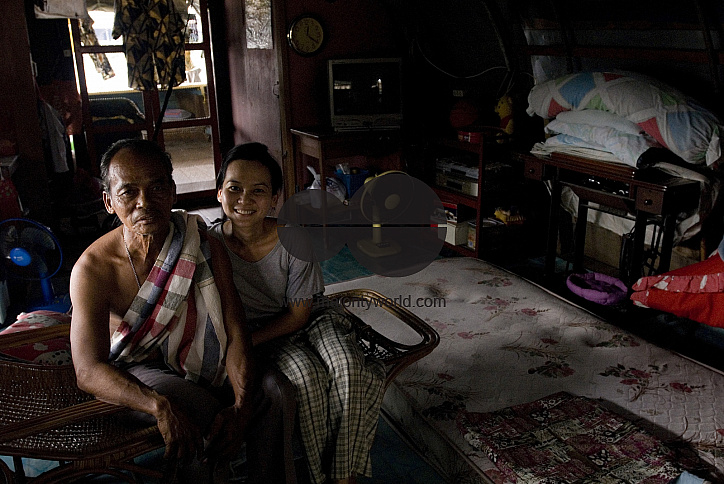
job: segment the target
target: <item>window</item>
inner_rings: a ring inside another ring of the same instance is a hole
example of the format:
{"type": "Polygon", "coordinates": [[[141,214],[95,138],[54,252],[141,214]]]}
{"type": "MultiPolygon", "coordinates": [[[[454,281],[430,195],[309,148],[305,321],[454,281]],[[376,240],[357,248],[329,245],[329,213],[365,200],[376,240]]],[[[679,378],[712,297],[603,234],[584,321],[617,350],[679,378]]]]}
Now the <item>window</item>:
{"type": "Polygon", "coordinates": [[[207,8],[207,0],[194,0],[189,3],[186,30],[185,62],[186,80],[173,88],[159,125],[159,119],[168,91],[164,89],[143,91],[128,88],[127,64],[123,48],[123,38],[112,39],[114,12],[102,2],[88,5],[92,21],[71,21],[71,31],[75,50],[76,74],[82,101],[87,150],[92,170],[96,173],[100,156],[111,143],[119,139],[130,137],[152,138],[154,130],[158,129],[158,142],[171,154],[174,164],[174,176],[180,198],[192,198],[215,190],[215,174],[221,160],[212,69],[207,8]]]}

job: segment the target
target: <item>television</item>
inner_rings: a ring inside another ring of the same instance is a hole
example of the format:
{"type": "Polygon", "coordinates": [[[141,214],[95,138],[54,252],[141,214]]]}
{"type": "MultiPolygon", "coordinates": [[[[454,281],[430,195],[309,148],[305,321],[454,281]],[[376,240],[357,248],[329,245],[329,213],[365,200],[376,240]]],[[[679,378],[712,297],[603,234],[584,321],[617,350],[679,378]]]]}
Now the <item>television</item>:
{"type": "Polygon", "coordinates": [[[335,131],[351,130],[392,129],[400,128],[402,121],[402,63],[400,58],[364,58],[360,59],[328,59],[329,95],[331,124],[335,131]]]}

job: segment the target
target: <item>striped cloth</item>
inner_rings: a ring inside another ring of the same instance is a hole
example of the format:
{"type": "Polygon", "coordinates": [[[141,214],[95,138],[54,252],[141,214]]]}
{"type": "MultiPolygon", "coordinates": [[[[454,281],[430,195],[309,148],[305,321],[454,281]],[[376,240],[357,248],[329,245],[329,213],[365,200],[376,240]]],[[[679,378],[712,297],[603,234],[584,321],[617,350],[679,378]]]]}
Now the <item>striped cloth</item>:
{"type": "Polygon", "coordinates": [[[123,362],[142,362],[160,348],[167,365],[187,379],[195,382],[220,386],[226,377],[224,362],[227,338],[223,323],[220,298],[211,269],[209,241],[201,241],[200,232],[205,232],[205,225],[200,217],[176,209],[172,214],[171,229],[153,268],[111,339],[111,348],[109,360],[123,362]]]}

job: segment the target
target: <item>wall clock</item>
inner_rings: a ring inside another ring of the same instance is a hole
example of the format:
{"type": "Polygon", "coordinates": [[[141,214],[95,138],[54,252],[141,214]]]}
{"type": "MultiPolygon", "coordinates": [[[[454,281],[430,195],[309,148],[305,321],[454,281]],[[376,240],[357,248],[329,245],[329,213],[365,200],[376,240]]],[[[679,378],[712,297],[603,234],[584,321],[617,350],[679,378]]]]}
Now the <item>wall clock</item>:
{"type": "Polygon", "coordinates": [[[305,56],[310,56],[316,54],[322,47],[326,38],[326,33],[322,24],[318,18],[310,14],[302,14],[294,19],[290,25],[287,37],[289,44],[296,53],[305,56]]]}

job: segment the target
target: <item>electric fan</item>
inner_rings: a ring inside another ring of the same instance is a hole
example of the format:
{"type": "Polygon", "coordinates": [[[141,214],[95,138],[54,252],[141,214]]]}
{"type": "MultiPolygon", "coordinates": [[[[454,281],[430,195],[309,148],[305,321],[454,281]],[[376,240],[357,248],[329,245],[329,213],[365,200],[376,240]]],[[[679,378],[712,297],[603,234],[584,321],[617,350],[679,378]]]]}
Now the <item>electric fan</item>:
{"type": "Polygon", "coordinates": [[[70,308],[69,295],[55,297],[51,279],[60,269],[62,265],[63,257],[59,242],[53,233],[46,227],[32,220],[20,218],[11,218],[0,222],[0,253],[3,257],[5,270],[12,277],[23,280],[32,281],[39,281],[42,297],[29,303],[25,311],[46,310],[65,312],[70,308]]]}
{"type": "Polygon", "coordinates": [[[444,242],[446,227],[442,203],[431,188],[419,180],[401,171],[389,171],[368,179],[350,200],[352,219],[351,226],[346,229],[350,235],[348,239],[348,247],[356,259],[367,268],[378,274],[388,276],[400,276],[412,274],[422,269],[438,256],[444,242]]]}
{"type": "Polygon", "coordinates": [[[414,199],[414,191],[413,178],[401,171],[392,171],[383,173],[375,177],[368,178],[365,182],[359,204],[360,211],[364,218],[372,223],[372,229],[371,238],[364,238],[357,241],[358,248],[370,257],[380,257],[398,254],[403,249],[395,239],[383,238],[383,224],[391,224],[405,212],[414,199]]]}

